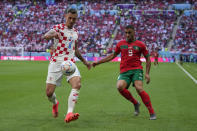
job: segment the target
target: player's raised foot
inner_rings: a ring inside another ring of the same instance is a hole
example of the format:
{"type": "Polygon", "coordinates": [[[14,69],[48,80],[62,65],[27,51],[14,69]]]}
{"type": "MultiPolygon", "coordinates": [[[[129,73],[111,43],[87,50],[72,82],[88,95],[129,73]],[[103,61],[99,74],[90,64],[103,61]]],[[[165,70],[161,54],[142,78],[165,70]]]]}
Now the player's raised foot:
{"type": "Polygon", "coordinates": [[[58,117],[58,108],[59,102],[57,100],[57,104],[54,104],[52,108],[52,114],[54,118],[58,117]]]}
{"type": "Polygon", "coordinates": [[[139,107],[140,107],[140,103],[138,101],[138,103],[134,105],[135,110],[134,113],[135,116],[138,116],[140,112],[139,107]]]}
{"type": "Polygon", "coordinates": [[[157,119],[155,114],[150,114],[150,120],[156,120],[157,119]]]}
{"type": "Polygon", "coordinates": [[[67,124],[68,123],[70,122],[78,119],[79,115],[78,113],[73,113],[71,112],[67,114],[64,120],[67,124]]]}

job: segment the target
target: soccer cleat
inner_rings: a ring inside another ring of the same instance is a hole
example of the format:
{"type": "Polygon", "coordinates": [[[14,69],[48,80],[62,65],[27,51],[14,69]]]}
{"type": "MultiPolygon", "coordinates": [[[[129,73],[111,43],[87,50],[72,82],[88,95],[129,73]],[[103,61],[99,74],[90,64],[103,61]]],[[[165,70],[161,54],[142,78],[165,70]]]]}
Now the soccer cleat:
{"type": "Polygon", "coordinates": [[[155,114],[150,114],[150,120],[156,120],[157,119],[155,114]]]}
{"type": "Polygon", "coordinates": [[[140,112],[139,107],[140,107],[140,103],[138,101],[138,103],[134,105],[135,110],[134,113],[135,116],[138,116],[140,112]]]}
{"type": "Polygon", "coordinates": [[[52,108],[52,113],[54,118],[58,117],[58,108],[59,102],[57,100],[57,104],[54,104],[52,108]]]}
{"type": "Polygon", "coordinates": [[[71,112],[67,114],[64,120],[67,124],[68,123],[74,120],[77,120],[79,116],[79,114],[77,113],[73,113],[71,112]]]}

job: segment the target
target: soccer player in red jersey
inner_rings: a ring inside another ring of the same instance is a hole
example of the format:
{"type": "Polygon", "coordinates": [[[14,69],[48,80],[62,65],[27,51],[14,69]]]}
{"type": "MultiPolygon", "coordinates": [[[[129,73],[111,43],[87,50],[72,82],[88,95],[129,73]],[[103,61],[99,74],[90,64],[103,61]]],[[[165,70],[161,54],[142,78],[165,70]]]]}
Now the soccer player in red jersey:
{"type": "Polygon", "coordinates": [[[158,53],[158,49],[155,49],[153,56],[154,54],[154,64],[155,66],[158,65],[158,58],[159,54],[158,53]]]}
{"type": "Polygon", "coordinates": [[[116,46],[115,52],[100,60],[96,62],[93,62],[92,65],[94,67],[102,63],[108,62],[115,58],[119,53],[121,53],[120,72],[117,83],[117,87],[120,94],[132,103],[134,104],[135,112],[133,114],[137,116],[139,113],[139,108],[140,104],[132,95],[128,89],[132,81],[133,85],[134,86],[148,110],[150,114],[150,120],[156,120],[156,115],[152,106],[150,98],[143,88],[143,68],[140,59],[142,53],[146,59],[146,68],[145,77],[147,85],[150,81],[149,70],[150,72],[151,63],[148,51],[144,43],[138,40],[135,40],[135,34],[134,27],[130,25],[129,25],[125,27],[126,40],[121,40],[116,46]]]}

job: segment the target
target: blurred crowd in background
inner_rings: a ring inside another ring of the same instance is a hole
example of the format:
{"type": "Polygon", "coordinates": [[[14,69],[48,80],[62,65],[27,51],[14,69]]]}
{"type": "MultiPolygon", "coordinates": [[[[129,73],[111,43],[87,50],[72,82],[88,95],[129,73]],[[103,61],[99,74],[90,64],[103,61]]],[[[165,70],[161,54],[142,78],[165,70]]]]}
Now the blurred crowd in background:
{"type": "MultiPolygon", "coordinates": [[[[111,52],[119,40],[124,39],[124,25],[132,24],[135,27],[137,39],[144,41],[151,52],[155,49],[165,50],[173,32],[173,28],[176,23],[177,19],[181,14],[181,11],[176,11],[169,13],[153,13],[157,11],[173,10],[171,4],[184,3],[192,5],[191,10],[197,10],[197,1],[193,0],[184,1],[178,0],[168,0],[164,1],[154,0],[105,0],[102,1],[98,0],[88,0],[84,1],[74,0],[56,0],[55,4],[47,5],[45,0],[18,0],[14,1],[10,0],[4,0],[0,2],[0,47],[23,47],[26,52],[35,51],[45,51],[52,45],[53,41],[47,41],[42,39],[42,35],[52,28],[56,24],[65,22],[64,17],[64,13],[67,8],[77,8],[79,15],[77,23],[75,26],[79,33],[79,48],[82,54],[91,53],[97,53],[101,55],[111,52]],[[132,6],[125,9],[118,6],[120,4],[131,4],[132,6]],[[114,40],[112,46],[109,45],[110,39],[114,40]],[[145,10],[150,10],[154,12],[151,13],[146,13],[145,10]],[[132,10],[141,11],[141,13],[137,12],[133,14],[132,10]],[[114,37],[114,32],[117,27],[117,33],[114,37]]],[[[174,43],[170,51],[188,52],[197,53],[197,14],[192,14],[190,15],[183,15],[180,21],[174,41],[174,43]]],[[[9,51],[1,51],[1,53],[9,55],[9,51]]]]}

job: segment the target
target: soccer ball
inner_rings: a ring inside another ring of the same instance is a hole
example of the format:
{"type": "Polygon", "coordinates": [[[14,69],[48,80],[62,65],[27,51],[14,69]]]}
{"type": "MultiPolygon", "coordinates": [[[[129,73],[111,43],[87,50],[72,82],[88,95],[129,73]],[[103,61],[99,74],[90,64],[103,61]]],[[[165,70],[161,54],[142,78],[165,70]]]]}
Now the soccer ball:
{"type": "Polygon", "coordinates": [[[76,70],[76,66],[72,61],[68,60],[63,62],[62,62],[61,66],[61,70],[64,75],[68,76],[72,75],[75,71],[76,70]]]}

